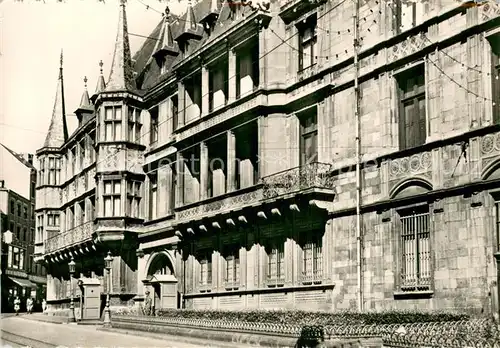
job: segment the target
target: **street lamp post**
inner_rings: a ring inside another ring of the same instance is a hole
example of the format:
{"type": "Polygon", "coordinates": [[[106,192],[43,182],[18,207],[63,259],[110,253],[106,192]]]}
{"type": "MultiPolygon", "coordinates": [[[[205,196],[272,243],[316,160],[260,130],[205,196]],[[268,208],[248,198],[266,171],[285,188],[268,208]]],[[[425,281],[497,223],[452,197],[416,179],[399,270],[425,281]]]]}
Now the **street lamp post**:
{"type": "Polygon", "coordinates": [[[71,257],[71,261],[68,263],[70,276],[70,282],[71,292],[70,305],[69,322],[76,322],[74,308],[74,301],[73,296],[74,298],[72,282],[73,276],[75,272],[75,268],[76,264],[73,257],[71,257]]]}
{"type": "Polygon", "coordinates": [[[113,259],[113,258],[110,251],[108,251],[107,255],[104,259],[105,264],[105,268],[107,272],[108,277],[107,286],[106,303],[104,315],[104,327],[109,327],[111,326],[110,305],[110,283],[111,281],[110,276],[110,272],[113,259]]]}

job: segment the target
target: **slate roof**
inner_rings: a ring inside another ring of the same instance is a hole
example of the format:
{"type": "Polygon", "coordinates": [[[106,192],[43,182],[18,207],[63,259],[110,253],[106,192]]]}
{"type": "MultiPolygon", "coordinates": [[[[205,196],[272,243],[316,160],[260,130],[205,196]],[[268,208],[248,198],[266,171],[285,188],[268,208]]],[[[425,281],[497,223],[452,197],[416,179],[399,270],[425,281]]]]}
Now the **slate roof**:
{"type": "Polygon", "coordinates": [[[5,145],[1,143],[0,144],[0,145],[6,149],[10,154],[23,164],[30,169],[35,169],[35,167],[26,160],[25,159],[23,156],[15,152],[5,145]]]}
{"type": "Polygon", "coordinates": [[[177,37],[186,30],[186,26],[190,25],[192,21],[199,23],[211,13],[218,12],[219,14],[212,32],[208,35],[201,25],[197,26],[202,30],[197,31],[201,36],[200,40],[191,39],[187,54],[175,56],[166,56],[167,61],[168,73],[161,75],[158,63],[155,59],[151,59],[158,41],[162,39],[163,18],[146,40],[134,57],[136,63],[134,68],[137,73],[137,85],[141,90],[146,90],[169,78],[171,73],[170,68],[178,63],[188,55],[225,32],[234,24],[233,16],[233,12],[230,6],[240,6],[243,16],[246,16],[254,11],[250,6],[241,6],[240,1],[234,5],[224,0],[202,0],[187,10],[182,16],[178,17],[171,15],[169,20],[170,28],[173,38],[177,37]]]}
{"type": "Polygon", "coordinates": [[[62,52],[61,52],[59,76],[54,104],[52,115],[48,131],[43,147],[46,148],[57,148],[63,145],[68,138],[68,132],[65,111],[64,94],[63,79],[62,56],[62,52]]]}

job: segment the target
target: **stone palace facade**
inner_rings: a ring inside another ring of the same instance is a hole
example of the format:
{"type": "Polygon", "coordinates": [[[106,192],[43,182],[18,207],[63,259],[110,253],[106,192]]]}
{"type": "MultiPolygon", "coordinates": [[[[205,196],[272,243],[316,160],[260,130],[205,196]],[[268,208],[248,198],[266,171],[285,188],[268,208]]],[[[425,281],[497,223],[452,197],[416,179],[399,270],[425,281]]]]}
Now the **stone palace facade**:
{"type": "Polygon", "coordinates": [[[228,309],[308,309],[332,311],[346,309],[376,310],[394,308],[466,309],[471,312],[489,312],[497,309],[497,278],[494,254],[499,246],[500,186],[500,59],[499,2],[472,3],[449,0],[411,2],[362,0],[359,6],[359,38],[354,45],[354,0],[275,0],[250,4],[228,1],[200,0],[179,17],[167,13],[133,58],[130,53],[125,4],[120,4],[118,32],[108,81],[101,74],[94,96],[84,92],[78,111],[79,127],[70,137],[66,129],[62,65],[51,124],[44,146],[37,153],[39,168],[36,209],[36,256],[48,268],[47,292],[50,309],[67,308],[72,285],[84,299],[77,307],[85,308],[84,284],[97,284],[102,296],[110,286],[112,308],[141,302],[149,289],[156,308],[228,309]],[[361,222],[359,244],[357,240],[354,63],[355,46],[359,54],[359,105],[361,153],[361,222]],[[109,250],[114,257],[109,282],[105,276],[103,259],[109,250]],[[68,262],[74,257],[79,287],[69,281],[68,262]]]}

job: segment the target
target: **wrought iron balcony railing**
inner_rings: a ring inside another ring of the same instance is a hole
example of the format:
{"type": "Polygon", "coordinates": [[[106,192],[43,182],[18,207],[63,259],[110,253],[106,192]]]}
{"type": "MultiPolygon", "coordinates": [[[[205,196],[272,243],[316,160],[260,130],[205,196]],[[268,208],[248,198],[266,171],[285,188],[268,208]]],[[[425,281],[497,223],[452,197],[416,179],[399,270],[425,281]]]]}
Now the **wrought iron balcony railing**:
{"type": "Polygon", "coordinates": [[[69,230],[62,233],[58,234],[53,237],[46,240],[45,245],[45,253],[49,253],[87,241],[92,239],[92,235],[94,231],[94,223],[90,221],[75,227],[69,230]]]}
{"type": "Polygon", "coordinates": [[[290,194],[314,188],[325,189],[334,189],[334,177],[332,174],[332,165],[323,163],[315,162],[273,174],[263,178],[263,194],[264,198],[272,198],[288,194],[290,194]]]}

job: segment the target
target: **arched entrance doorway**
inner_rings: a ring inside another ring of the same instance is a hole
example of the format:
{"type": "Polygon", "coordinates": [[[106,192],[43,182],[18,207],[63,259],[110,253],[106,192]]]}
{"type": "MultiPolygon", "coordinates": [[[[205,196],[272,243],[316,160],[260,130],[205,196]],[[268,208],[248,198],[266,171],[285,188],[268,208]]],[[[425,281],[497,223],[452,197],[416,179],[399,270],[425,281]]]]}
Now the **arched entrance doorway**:
{"type": "Polygon", "coordinates": [[[153,306],[155,312],[161,309],[173,309],[178,308],[178,303],[177,280],[174,273],[174,268],[170,257],[167,252],[159,252],[161,253],[154,254],[148,267],[147,276],[145,283],[151,289],[150,294],[153,300],[153,306]]]}

